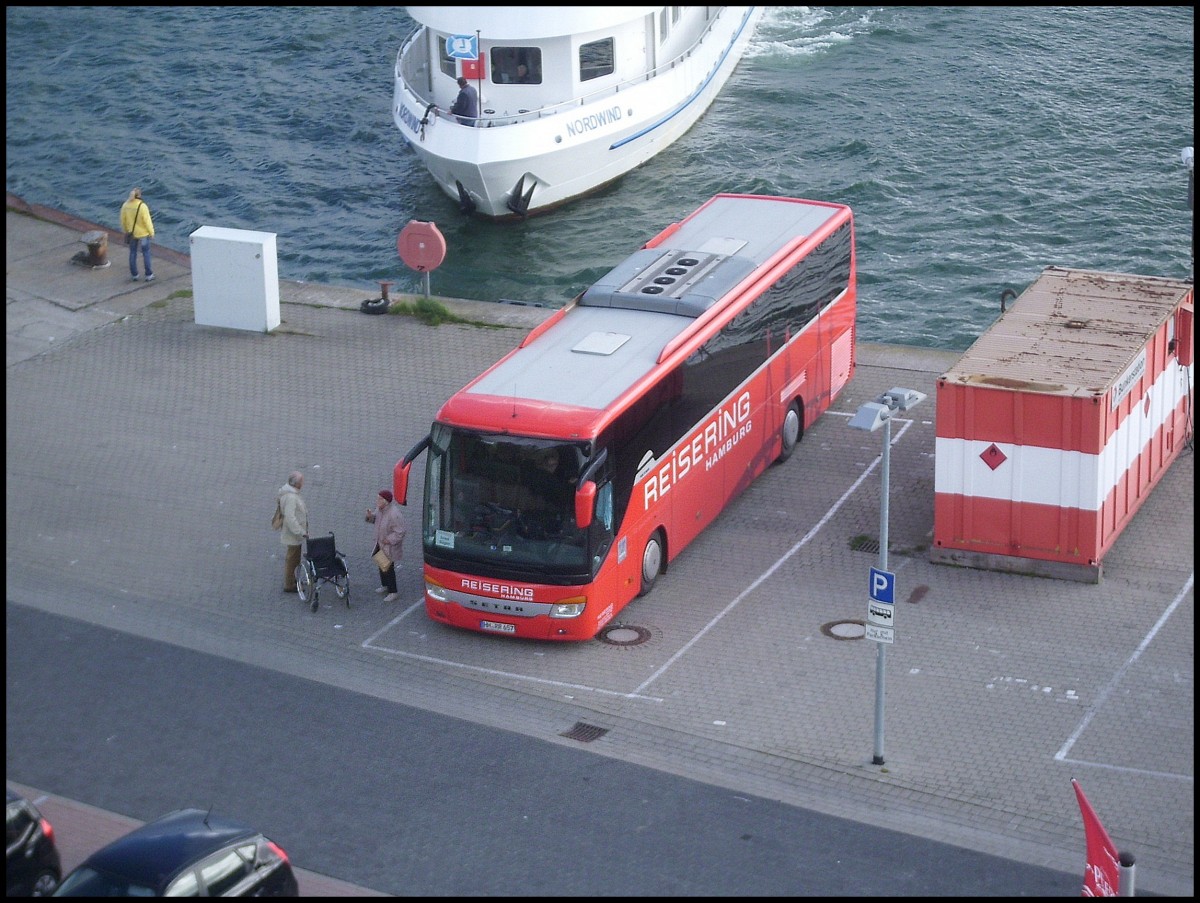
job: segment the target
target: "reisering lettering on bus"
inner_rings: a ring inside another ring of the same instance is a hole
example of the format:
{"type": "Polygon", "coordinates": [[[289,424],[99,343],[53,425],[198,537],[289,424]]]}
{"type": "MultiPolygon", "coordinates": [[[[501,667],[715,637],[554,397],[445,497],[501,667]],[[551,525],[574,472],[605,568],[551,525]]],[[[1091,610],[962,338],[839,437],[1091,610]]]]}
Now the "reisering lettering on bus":
{"type": "Polygon", "coordinates": [[[643,492],[644,508],[648,510],[650,506],[679,482],[692,470],[693,465],[711,469],[743,438],[752,430],[750,392],[746,391],[731,404],[718,410],[689,440],[676,447],[675,451],[646,481],[643,492]]]}
{"type": "Polygon", "coordinates": [[[509,584],[495,583],[488,581],[469,578],[463,578],[461,584],[464,589],[476,592],[493,594],[505,598],[511,598],[532,599],[534,595],[533,589],[509,584]]]}

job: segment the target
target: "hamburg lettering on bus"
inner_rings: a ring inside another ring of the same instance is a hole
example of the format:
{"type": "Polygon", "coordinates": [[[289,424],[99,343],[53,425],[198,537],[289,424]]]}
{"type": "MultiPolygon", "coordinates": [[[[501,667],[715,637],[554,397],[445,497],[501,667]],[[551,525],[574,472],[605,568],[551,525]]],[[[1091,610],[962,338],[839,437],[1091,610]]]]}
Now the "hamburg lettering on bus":
{"type": "Polygon", "coordinates": [[[606,110],[567,122],[567,132],[570,137],[576,137],[584,133],[618,121],[622,118],[622,112],[620,106],[614,106],[606,110]]]}
{"type": "Polygon", "coordinates": [[[739,442],[752,431],[750,392],[746,391],[730,404],[717,410],[690,438],[677,446],[673,452],[646,481],[643,491],[643,502],[645,511],[686,476],[694,466],[702,466],[707,470],[712,468],[739,442]]]}
{"type": "Polygon", "coordinates": [[[534,590],[529,587],[523,587],[510,584],[499,583],[471,578],[462,578],[461,583],[463,589],[475,592],[492,594],[502,598],[519,599],[534,599],[534,590]]]}

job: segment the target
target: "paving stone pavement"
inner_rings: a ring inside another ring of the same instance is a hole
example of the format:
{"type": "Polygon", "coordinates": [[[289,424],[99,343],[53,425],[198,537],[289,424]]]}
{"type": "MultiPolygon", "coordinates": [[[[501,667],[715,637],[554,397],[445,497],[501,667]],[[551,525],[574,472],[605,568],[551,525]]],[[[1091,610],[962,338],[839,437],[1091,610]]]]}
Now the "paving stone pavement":
{"type": "Polygon", "coordinates": [[[932,535],[934,383],[956,355],[925,349],[863,344],[856,377],[786,465],[771,468],[674,562],[653,592],[619,617],[650,636],[637,646],[532,644],[450,631],[423,616],[419,561],[409,560],[400,575],[401,603],[387,605],[375,593],[363,510],[446,398],[545,318],[547,309],[447,299],[445,305],[478,325],[425,326],[408,317],[361,315],[364,290],[280,282],[283,324],[269,334],[195,325],[187,255],[155,248],[156,283],[129,283],[122,248],[110,248],[113,266],[96,270],[70,263],[89,224],[9,196],[7,214],[6,553],[8,601],[566,744],[578,722],[605,730],[587,749],[732,789],[1082,875],[1085,851],[1082,822],[1069,779],[1077,777],[1118,847],[1135,854],[1137,891],[1191,896],[1194,888],[1194,457],[1189,444],[1107,556],[1100,585],[933,565],[925,555],[932,535]],[[887,650],[886,765],[872,765],[876,646],[861,638],[841,639],[831,624],[864,619],[871,552],[855,551],[853,537],[878,535],[880,436],[845,428],[857,406],[896,385],[926,391],[930,399],[893,426],[889,569],[898,574],[897,641],[887,650]],[[329,592],[315,616],[279,592],[281,548],[268,523],[276,489],[294,467],[304,470],[313,532],[333,531],[350,560],[352,605],[347,609],[329,592]],[[76,520],[65,525],[49,500],[64,489],[87,486],[76,520]],[[186,503],[193,516],[183,524],[167,515],[186,503]],[[380,381],[379,360],[392,361],[393,378],[380,381]],[[63,547],[80,555],[64,567],[63,547]]]}

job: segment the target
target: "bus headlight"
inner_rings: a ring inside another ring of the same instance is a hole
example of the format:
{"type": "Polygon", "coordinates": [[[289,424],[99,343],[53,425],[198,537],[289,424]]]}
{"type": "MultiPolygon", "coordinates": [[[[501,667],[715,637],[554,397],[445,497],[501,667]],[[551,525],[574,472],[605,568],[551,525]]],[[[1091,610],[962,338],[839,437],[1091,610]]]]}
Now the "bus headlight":
{"type": "Polygon", "coordinates": [[[439,584],[427,579],[425,585],[426,594],[433,600],[439,602],[446,602],[447,598],[445,588],[439,584]]]}
{"type": "Polygon", "coordinates": [[[571,599],[563,600],[557,603],[552,604],[548,616],[552,618],[563,619],[575,618],[581,615],[586,607],[586,597],[579,597],[571,599]]]}

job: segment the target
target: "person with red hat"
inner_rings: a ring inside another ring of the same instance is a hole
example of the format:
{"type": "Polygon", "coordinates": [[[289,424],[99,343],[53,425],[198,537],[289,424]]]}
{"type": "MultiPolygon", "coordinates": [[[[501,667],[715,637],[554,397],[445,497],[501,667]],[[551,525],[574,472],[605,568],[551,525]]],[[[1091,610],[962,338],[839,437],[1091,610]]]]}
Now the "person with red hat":
{"type": "Polygon", "coordinates": [[[386,567],[380,567],[381,586],[375,592],[385,593],[384,602],[394,602],[398,597],[396,577],[396,567],[401,560],[404,540],[407,532],[406,521],[399,505],[394,502],[393,492],[385,488],[378,493],[375,509],[367,508],[366,521],[375,525],[375,545],[372,556],[382,551],[388,560],[386,567]]]}

